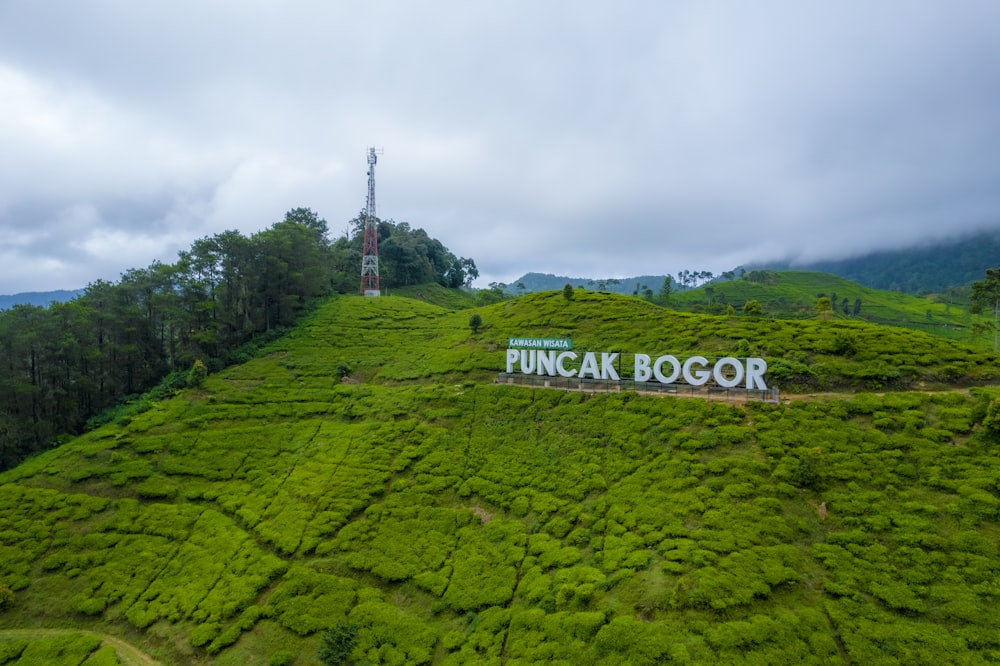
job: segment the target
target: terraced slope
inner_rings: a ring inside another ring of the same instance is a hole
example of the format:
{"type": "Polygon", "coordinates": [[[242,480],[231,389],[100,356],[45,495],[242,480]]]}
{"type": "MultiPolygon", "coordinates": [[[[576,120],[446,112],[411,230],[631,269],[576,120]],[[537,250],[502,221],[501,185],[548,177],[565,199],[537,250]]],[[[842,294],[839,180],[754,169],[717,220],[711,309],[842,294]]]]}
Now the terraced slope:
{"type": "Polygon", "coordinates": [[[925,297],[870,288],[828,273],[789,270],[766,272],[764,279],[759,281],[740,279],[709,284],[692,290],[675,293],[670,298],[670,307],[692,312],[724,312],[730,304],[739,313],[748,300],[756,300],[761,304],[765,315],[782,319],[817,318],[816,306],[820,297],[836,298],[829,316],[835,319],[852,319],[908,328],[948,338],[992,347],[992,334],[981,333],[975,325],[984,320],[978,315],[969,315],[967,302],[953,303],[943,296],[925,297]]]}
{"type": "Polygon", "coordinates": [[[819,382],[846,385],[873,380],[859,370],[877,364],[900,372],[892,381],[978,383],[993,376],[988,356],[931,336],[863,324],[761,322],[670,313],[628,298],[579,292],[571,303],[558,294],[540,294],[480,309],[485,328],[475,335],[467,327],[470,311],[456,312],[402,298],[334,298],[263,357],[208,378],[202,387],[132,414],[0,475],[0,584],[14,590],[14,600],[0,612],[0,627],[76,627],[120,635],[165,663],[317,664],[321,636],[329,628],[354,638],[353,658],[377,664],[928,663],[1000,662],[1000,589],[998,585],[1000,407],[994,390],[862,394],[844,401],[741,406],[622,393],[596,395],[493,385],[507,335],[569,335],[580,348],[605,349],[616,343],[636,351],[721,351],[742,345],[801,356],[819,382]],[[851,355],[827,347],[837,332],[854,337],[851,355]],[[892,348],[868,360],[857,358],[876,343],[892,348]]]}

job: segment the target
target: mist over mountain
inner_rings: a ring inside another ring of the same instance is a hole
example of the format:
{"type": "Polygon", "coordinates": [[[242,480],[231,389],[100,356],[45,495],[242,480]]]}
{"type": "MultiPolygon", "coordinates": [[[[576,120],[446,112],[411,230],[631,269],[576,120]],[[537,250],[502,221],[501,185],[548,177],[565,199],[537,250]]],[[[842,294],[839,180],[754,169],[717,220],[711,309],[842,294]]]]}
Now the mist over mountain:
{"type": "Polygon", "coordinates": [[[10,295],[0,295],[0,310],[9,309],[16,305],[22,304],[24,305],[47,306],[56,302],[65,302],[71,300],[84,292],[83,288],[74,290],[60,290],[41,292],[26,292],[10,295]]]}
{"type": "MultiPolygon", "coordinates": [[[[986,269],[1000,265],[1000,230],[991,230],[936,243],[923,243],[899,250],[878,250],[850,258],[801,263],[790,260],[753,262],[743,266],[742,270],[799,270],[834,274],[869,288],[913,294],[943,292],[950,288],[964,286],[982,278],[986,269]]],[[[626,294],[640,293],[647,287],[657,293],[666,275],[649,275],[621,278],[570,277],[530,272],[505,287],[511,293],[522,291],[517,285],[523,285],[526,292],[560,289],[566,284],[596,288],[602,282],[607,292],[626,294]]],[[[678,271],[691,269],[678,267],[674,272],[674,290],[683,289],[676,281],[678,271]]]]}
{"type": "Polygon", "coordinates": [[[632,294],[647,288],[657,291],[662,285],[665,275],[645,275],[618,279],[614,278],[601,278],[571,277],[535,272],[530,272],[506,286],[505,290],[511,293],[546,291],[551,290],[562,289],[566,284],[570,284],[574,287],[584,287],[596,289],[603,283],[603,291],[628,295],[632,294]]]}
{"type": "Polygon", "coordinates": [[[953,287],[966,285],[983,277],[986,269],[996,267],[1000,262],[1000,231],[992,230],[933,244],[926,243],[899,250],[877,251],[846,259],[820,261],[804,264],[787,261],[762,262],[746,266],[746,270],[757,269],[785,270],[792,269],[831,273],[871,288],[906,293],[938,293],[953,287]]]}
{"type": "MultiPolygon", "coordinates": [[[[1000,265],[1000,230],[992,230],[937,243],[925,243],[898,250],[880,250],[849,258],[802,263],[789,260],[754,262],[741,267],[747,271],[760,269],[779,270],[798,270],[831,273],[870,288],[914,294],[943,292],[950,288],[967,285],[981,278],[987,269],[1000,265]]],[[[595,277],[573,277],[537,272],[530,272],[504,286],[504,290],[513,294],[561,289],[565,284],[594,288],[604,284],[604,291],[628,295],[642,293],[646,288],[658,293],[666,275],[644,275],[621,278],[595,277]]],[[[0,311],[18,304],[46,306],[52,303],[69,301],[83,293],[83,289],[0,295],[0,311]]],[[[673,272],[675,291],[684,289],[676,281],[677,270],[673,272]]]]}

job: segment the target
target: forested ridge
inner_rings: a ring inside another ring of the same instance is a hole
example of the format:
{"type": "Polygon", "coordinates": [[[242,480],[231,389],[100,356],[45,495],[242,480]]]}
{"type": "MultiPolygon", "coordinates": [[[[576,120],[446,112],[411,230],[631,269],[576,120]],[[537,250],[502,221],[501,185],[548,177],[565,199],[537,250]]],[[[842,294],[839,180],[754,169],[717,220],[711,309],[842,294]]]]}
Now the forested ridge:
{"type": "MultiPolygon", "coordinates": [[[[981,278],[986,269],[994,267],[1000,254],[1000,232],[993,230],[892,250],[859,253],[847,259],[825,260],[805,263],[782,260],[751,262],[717,276],[701,271],[682,270],[671,276],[673,292],[680,292],[703,283],[724,286],[736,276],[757,271],[806,271],[832,274],[871,289],[916,295],[937,294],[948,295],[967,294],[968,285],[981,278]]],[[[509,293],[518,293],[559,289],[566,283],[623,294],[657,296],[666,275],[648,275],[620,278],[577,278],[530,272],[504,286],[509,293]]]]}
{"type": "Polygon", "coordinates": [[[739,279],[714,282],[659,298],[662,305],[684,311],[721,314],[733,309],[741,312],[751,300],[759,304],[763,316],[785,319],[825,318],[841,320],[860,320],[920,330],[974,344],[990,344],[992,336],[992,323],[973,313],[969,300],[970,287],[921,297],[910,294],[872,289],[829,273],[795,270],[774,271],[761,269],[748,272],[739,279]]]}
{"type": "MultiPolygon", "coordinates": [[[[825,320],[790,322],[672,312],[635,298],[577,290],[531,295],[471,310],[482,322],[472,330],[469,310],[453,310],[399,297],[332,296],[249,362],[225,369],[169,399],[144,406],[0,475],[0,627],[92,627],[127,638],[165,663],[272,664],[546,664],[779,663],[830,664],[996,663],[1000,658],[1000,592],[996,584],[1000,530],[1000,404],[995,355],[935,336],[862,322],[825,320]],[[535,389],[491,383],[503,366],[508,336],[573,337],[574,348],[712,355],[758,353],[769,359],[775,384],[859,391],[836,399],[736,405],[698,399],[535,389]]],[[[0,637],[0,663],[16,663],[34,644],[0,637]]]]}
{"type": "Polygon", "coordinates": [[[793,269],[831,273],[871,288],[912,294],[941,293],[953,288],[967,285],[981,278],[986,269],[994,267],[1000,254],[1000,232],[992,230],[942,240],[932,243],[924,243],[908,248],[871,252],[845,259],[797,263],[785,261],[757,262],[746,266],[746,270],[760,269],[781,270],[793,269]]]}
{"type": "MultiPolygon", "coordinates": [[[[350,293],[358,290],[364,213],[351,222],[352,233],[330,241],[326,221],[307,208],[290,209],[283,220],[249,237],[231,230],[195,241],[173,264],[157,263],[125,272],[118,282],[97,281],[75,299],[47,307],[19,305],[0,313],[0,470],[9,467],[29,454],[52,446],[61,435],[78,434],[87,422],[124,399],[163,383],[161,396],[202,374],[251,357],[247,344],[260,344],[292,326],[318,299],[335,292],[350,293]]],[[[456,257],[439,241],[405,223],[377,221],[382,253],[380,271],[384,288],[434,282],[451,287],[467,284],[478,275],[473,260],[456,257]]]]}

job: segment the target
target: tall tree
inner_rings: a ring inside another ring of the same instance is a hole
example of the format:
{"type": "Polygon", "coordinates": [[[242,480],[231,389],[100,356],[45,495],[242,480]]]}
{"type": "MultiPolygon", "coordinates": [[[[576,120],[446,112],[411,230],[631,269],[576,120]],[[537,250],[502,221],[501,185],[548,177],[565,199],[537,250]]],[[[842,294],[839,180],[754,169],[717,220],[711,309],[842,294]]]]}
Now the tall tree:
{"type": "Polygon", "coordinates": [[[826,320],[830,318],[832,314],[832,307],[830,298],[823,296],[818,299],[816,306],[817,317],[822,320],[826,320]]]}
{"type": "MultiPolygon", "coordinates": [[[[147,268],[127,270],[118,283],[96,281],[78,299],[49,307],[19,306],[0,312],[0,469],[5,469],[31,453],[49,447],[61,433],[80,433],[90,420],[129,395],[149,390],[171,372],[186,373],[192,366],[216,370],[237,356],[237,349],[258,334],[292,325],[310,303],[334,290],[355,293],[360,269],[361,237],[341,237],[330,243],[327,222],[307,208],[294,208],[279,222],[249,238],[233,230],[197,240],[172,265],[155,262],[147,268]]],[[[433,282],[455,287],[469,284],[479,275],[473,260],[457,257],[425,231],[389,221],[378,221],[380,239],[393,239],[398,253],[388,257],[382,273],[391,285],[393,279],[433,282]]],[[[494,293],[501,300],[502,288],[494,293]]],[[[363,229],[363,218],[355,229],[363,229]]]]}
{"type": "Polygon", "coordinates": [[[669,303],[673,288],[673,279],[671,275],[667,274],[664,279],[659,292],[659,296],[661,303],[665,305],[669,303]]]}
{"type": "Polygon", "coordinates": [[[977,313],[987,308],[992,309],[994,318],[993,326],[994,336],[994,352],[998,349],[998,313],[1000,313],[1000,268],[986,269],[986,275],[984,280],[973,282],[970,301],[972,312],[977,313]]]}

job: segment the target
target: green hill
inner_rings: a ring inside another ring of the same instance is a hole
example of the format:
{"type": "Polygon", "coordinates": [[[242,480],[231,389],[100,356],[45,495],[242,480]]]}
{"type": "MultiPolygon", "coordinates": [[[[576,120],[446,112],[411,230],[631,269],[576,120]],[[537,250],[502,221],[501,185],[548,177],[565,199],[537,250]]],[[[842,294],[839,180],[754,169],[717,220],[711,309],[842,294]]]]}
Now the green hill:
{"type": "Polygon", "coordinates": [[[646,275],[622,278],[575,278],[534,272],[530,272],[506,286],[506,291],[511,294],[518,294],[522,291],[517,285],[523,285],[525,292],[549,291],[562,289],[566,284],[570,284],[574,287],[582,287],[596,289],[603,283],[604,291],[626,295],[630,295],[648,288],[655,292],[659,291],[666,275],[646,275]]]}
{"type": "Polygon", "coordinates": [[[46,306],[55,302],[63,302],[71,300],[82,294],[84,290],[58,290],[46,292],[26,292],[10,295],[0,295],[0,310],[9,309],[15,305],[22,304],[41,306],[46,306]]]}
{"type": "MultiPolygon", "coordinates": [[[[873,288],[915,294],[944,292],[954,287],[967,285],[982,278],[987,269],[995,268],[1000,251],[1000,232],[995,228],[931,243],[927,242],[901,249],[872,252],[846,259],[817,261],[796,267],[803,270],[831,273],[873,288]]],[[[789,262],[755,262],[746,269],[786,270],[792,267],[789,262]]]]}
{"type": "Polygon", "coordinates": [[[70,628],[118,635],[167,663],[318,664],[322,638],[351,647],[353,660],[375,664],[992,663],[1000,659],[1000,593],[998,587],[1000,405],[995,388],[952,389],[996,381],[996,357],[939,337],[857,321],[780,321],[671,312],[633,298],[577,290],[569,302],[560,292],[537,294],[459,312],[401,297],[331,299],[257,359],[208,377],[202,386],[140,409],[0,475],[0,663],[25,663],[26,640],[3,637],[10,628],[70,628]],[[782,391],[933,386],[941,392],[864,393],[835,400],[743,405],[622,393],[591,394],[492,384],[503,363],[507,336],[573,337],[575,349],[764,355],[782,391]],[[472,333],[469,313],[480,313],[484,327],[472,333]]]}
{"type": "Polygon", "coordinates": [[[400,286],[385,290],[393,295],[422,301],[446,308],[455,310],[473,307],[476,303],[476,292],[468,288],[448,288],[435,283],[429,283],[415,286],[400,286]]]}
{"type": "Polygon", "coordinates": [[[806,271],[751,271],[742,279],[714,283],[671,295],[669,306],[691,312],[724,312],[729,305],[739,312],[748,300],[756,300],[762,305],[765,315],[785,319],[813,318],[817,316],[817,303],[820,297],[835,299],[831,315],[837,319],[856,319],[925,331],[953,339],[986,343],[991,336],[977,331],[973,325],[981,319],[968,313],[967,302],[952,303],[942,296],[919,297],[912,295],[868,288],[832,274],[806,271]]]}

